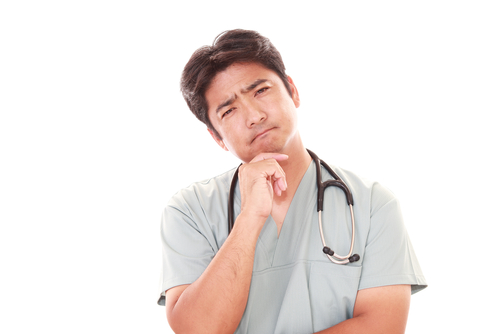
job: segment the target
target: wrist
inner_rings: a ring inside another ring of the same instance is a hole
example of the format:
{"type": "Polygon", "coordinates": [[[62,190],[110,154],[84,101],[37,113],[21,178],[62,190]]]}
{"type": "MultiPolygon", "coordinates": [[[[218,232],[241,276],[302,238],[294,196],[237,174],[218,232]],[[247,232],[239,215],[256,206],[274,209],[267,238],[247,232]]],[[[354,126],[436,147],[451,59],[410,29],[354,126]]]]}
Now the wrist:
{"type": "Polygon", "coordinates": [[[263,226],[267,220],[268,216],[260,215],[246,211],[242,211],[238,216],[235,221],[233,230],[241,231],[242,234],[247,238],[252,236],[256,238],[259,236],[263,226]]]}

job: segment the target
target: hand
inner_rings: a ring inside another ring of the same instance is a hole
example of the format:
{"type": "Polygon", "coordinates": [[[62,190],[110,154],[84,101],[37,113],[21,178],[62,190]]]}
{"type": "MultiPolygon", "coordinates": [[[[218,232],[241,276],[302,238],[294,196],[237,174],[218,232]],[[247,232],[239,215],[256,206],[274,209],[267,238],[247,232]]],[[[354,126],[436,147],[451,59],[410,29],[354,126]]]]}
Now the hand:
{"type": "Polygon", "coordinates": [[[251,215],[266,219],[271,213],[274,195],[281,196],[282,191],[286,191],[287,187],[285,174],[278,162],[288,159],[287,155],[276,153],[262,153],[253,158],[249,163],[241,165],[239,172],[240,191],[242,203],[240,212],[251,215]]]}

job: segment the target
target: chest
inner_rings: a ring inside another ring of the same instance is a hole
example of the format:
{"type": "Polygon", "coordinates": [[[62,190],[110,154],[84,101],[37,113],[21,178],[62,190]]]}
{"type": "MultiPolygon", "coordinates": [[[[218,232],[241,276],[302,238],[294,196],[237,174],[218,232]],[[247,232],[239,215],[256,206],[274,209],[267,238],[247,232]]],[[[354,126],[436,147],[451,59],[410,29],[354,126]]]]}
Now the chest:
{"type": "Polygon", "coordinates": [[[279,236],[289,207],[290,206],[290,202],[286,203],[281,203],[277,205],[273,205],[273,210],[272,208],[271,216],[275,223],[277,228],[277,236],[279,236]]]}

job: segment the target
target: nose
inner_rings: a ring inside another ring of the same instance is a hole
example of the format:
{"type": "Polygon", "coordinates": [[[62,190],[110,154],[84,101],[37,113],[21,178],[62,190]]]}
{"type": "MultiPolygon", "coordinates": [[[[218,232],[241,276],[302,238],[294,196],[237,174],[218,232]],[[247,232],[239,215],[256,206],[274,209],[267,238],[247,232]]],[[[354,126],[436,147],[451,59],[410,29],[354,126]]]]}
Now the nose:
{"type": "Polygon", "coordinates": [[[249,104],[247,104],[245,110],[246,108],[246,122],[248,127],[250,128],[264,121],[267,117],[266,113],[263,111],[257,106],[249,104]]]}

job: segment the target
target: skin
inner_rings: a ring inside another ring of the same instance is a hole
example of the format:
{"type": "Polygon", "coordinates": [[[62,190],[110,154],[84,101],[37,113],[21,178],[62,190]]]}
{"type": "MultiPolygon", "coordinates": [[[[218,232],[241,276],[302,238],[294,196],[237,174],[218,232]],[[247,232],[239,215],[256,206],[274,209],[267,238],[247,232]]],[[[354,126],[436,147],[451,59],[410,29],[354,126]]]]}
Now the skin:
{"type": "Polygon", "coordinates": [[[277,224],[278,234],[295,191],[310,163],[311,159],[304,147],[298,130],[297,109],[300,105],[298,90],[290,77],[288,79],[292,92],[291,97],[277,74],[258,64],[235,64],[217,75],[206,93],[206,97],[209,107],[209,118],[222,138],[219,138],[209,130],[211,135],[220,147],[232,153],[244,162],[239,172],[241,191],[249,196],[242,196],[242,210],[247,209],[266,220],[270,213],[277,224]],[[263,174],[263,165],[273,163],[275,170],[268,170],[263,174]],[[266,190],[273,188],[277,196],[266,190]],[[251,199],[252,203],[249,207],[247,199],[251,199]],[[281,155],[287,155],[286,159],[281,155]]]}
{"type": "Polygon", "coordinates": [[[226,70],[220,73],[215,77],[206,93],[206,97],[209,107],[208,114],[212,123],[222,138],[218,138],[211,132],[212,136],[220,147],[232,153],[245,163],[249,162],[260,153],[265,152],[286,154],[301,144],[300,136],[297,127],[297,109],[300,105],[300,99],[296,88],[291,78],[288,79],[292,90],[291,98],[278,75],[258,64],[234,64],[226,70]],[[261,83],[254,88],[254,83],[261,83]],[[262,133],[268,129],[268,133],[262,133]]]}
{"type": "MultiPolygon", "coordinates": [[[[241,159],[243,163],[239,171],[240,191],[242,200],[241,213],[237,218],[232,232],[200,278],[192,284],[173,287],[166,292],[166,305],[167,315],[171,328],[177,333],[234,333],[243,315],[247,302],[253,267],[255,249],[259,234],[268,216],[272,216],[277,225],[278,234],[293,196],[311,160],[301,141],[297,126],[297,111],[300,101],[297,89],[291,78],[288,78],[292,91],[291,97],[278,75],[256,63],[235,63],[215,77],[205,95],[209,106],[208,115],[220,138],[208,130],[219,146],[241,159]]],[[[395,285],[359,290],[354,308],[353,318],[319,333],[404,333],[410,302],[410,285],[395,285]]]]}

